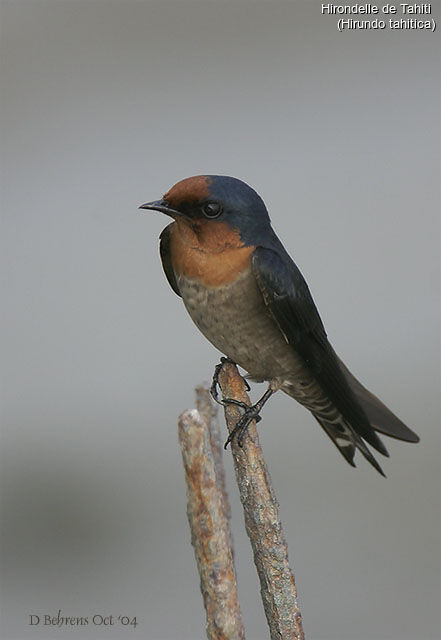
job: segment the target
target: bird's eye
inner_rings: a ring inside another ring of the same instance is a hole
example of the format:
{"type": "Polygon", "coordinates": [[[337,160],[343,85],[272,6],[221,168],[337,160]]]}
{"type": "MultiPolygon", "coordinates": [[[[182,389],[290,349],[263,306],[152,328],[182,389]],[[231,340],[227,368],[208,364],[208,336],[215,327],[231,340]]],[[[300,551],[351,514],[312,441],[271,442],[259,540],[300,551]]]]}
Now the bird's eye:
{"type": "Polygon", "coordinates": [[[222,211],[222,206],[217,202],[207,202],[209,203],[204,204],[202,208],[202,210],[205,216],[209,218],[215,218],[219,216],[222,211]]]}

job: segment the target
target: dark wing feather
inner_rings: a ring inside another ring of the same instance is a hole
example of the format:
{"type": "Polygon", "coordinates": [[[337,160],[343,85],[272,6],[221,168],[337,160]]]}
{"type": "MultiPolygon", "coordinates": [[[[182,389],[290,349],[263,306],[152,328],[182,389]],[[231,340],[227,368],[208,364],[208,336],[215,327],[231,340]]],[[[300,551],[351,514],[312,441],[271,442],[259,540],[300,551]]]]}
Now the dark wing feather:
{"type": "Polygon", "coordinates": [[[288,343],[292,345],[311,371],[322,388],[354,430],[358,434],[385,456],[389,454],[370,424],[368,418],[356,398],[347,380],[340,367],[338,358],[329,342],[322,322],[306,283],[298,268],[288,255],[263,247],[257,247],[252,256],[253,271],[267,307],[283,333],[288,343]]]}
{"type": "Polygon", "coordinates": [[[160,254],[163,268],[167,279],[171,287],[176,294],[181,297],[180,291],[176,279],[171,260],[170,249],[170,232],[173,222],[163,229],[160,235],[160,254]]]}

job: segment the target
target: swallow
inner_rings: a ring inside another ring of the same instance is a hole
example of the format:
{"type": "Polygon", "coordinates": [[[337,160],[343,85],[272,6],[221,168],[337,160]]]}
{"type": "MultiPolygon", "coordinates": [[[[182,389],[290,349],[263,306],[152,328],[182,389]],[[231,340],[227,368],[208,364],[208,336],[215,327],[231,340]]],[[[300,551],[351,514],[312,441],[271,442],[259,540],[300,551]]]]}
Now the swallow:
{"type": "MultiPolygon", "coordinates": [[[[173,186],[161,199],[141,205],[142,209],[158,211],[174,219],[160,234],[160,254],[165,275],[171,288],[181,298],[192,320],[208,340],[231,361],[247,371],[247,378],[257,382],[268,382],[267,390],[260,400],[250,407],[243,405],[244,411],[226,445],[236,436],[240,446],[251,419],[256,419],[267,400],[278,390],[282,390],[309,410],[350,465],[355,466],[354,455],[357,449],[380,474],[384,474],[368,445],[386,457],[389,453],[376,432],[407,442],[418,442],[420,438],[356,379],[335,352],[328,339],[324,326],[305,280],[272,228],[267,208],[257,192],[241,180],[232,177],[216,175],[202,175],[184,179],[173,186]]],[[[211,391],[216,399],[216,374],[211,391]]]]}

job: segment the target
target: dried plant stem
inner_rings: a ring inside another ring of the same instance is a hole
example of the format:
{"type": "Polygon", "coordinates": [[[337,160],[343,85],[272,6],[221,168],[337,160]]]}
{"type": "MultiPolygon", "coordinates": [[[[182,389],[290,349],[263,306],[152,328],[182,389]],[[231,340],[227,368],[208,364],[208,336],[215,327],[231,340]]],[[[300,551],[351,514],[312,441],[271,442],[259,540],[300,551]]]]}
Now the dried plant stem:
{"type": "Polygon", "coordinates": [[[194,410],[184,412],[179,419],[179,438],[184,464],[188,501],[187,512],[190,525],[192,540],[201,581],[201,587],[207,619],[206,633],[209,640],[244,640],[245,636],[238,599],[230,531],[227,515],[228,510],[226,495],[221,482],[217,477],[216,468],[212,447],[212,438],[209,428],[211,413],[203,409],[202,403],[208,406],[202,392],[198,391],[198,403],[202,411],[194,410]]]}
{"type": "Polygon", "coordinates": [[[221,491],[223,498],[224,513],[228,523],[232,515],[226,489],[225,471],[223,463],[223,439],[218,419],[218,407],[212,400],[210,392],[207,385],[202,384],[195,388],[196,400],[196,407],[206,423],[208,427],[218,487],[221,491]]]}
{"type": "MultiPolygon", "coordinates": [[[[304,640],[301,614],[298,604],[294,577],[288,563],[287,547],[279,515],[279,507],[271,485],[271,480],[263,456],[254,422],[250,426],[241,449],[233,439],[232,448],[236,477],[238,483],[241,501],[244,509],[246,529],[252,545],[255,562],[261,585],[261,594],[272,640],[304,640]]],[[[219,384],[224,398],[232,398],[250,405],[245,383],[234,364],[225,361],[219,374],[219,384]]],[[[243,410],[233,405],[229,405],[224,409],[228,428],[231,433],[243,410]]]]}

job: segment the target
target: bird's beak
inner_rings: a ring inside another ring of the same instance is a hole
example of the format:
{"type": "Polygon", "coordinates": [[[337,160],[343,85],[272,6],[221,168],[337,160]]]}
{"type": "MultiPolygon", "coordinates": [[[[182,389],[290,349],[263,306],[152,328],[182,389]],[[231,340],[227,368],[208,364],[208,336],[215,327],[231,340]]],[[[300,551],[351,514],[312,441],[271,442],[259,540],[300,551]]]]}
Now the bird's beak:
{"type": "Polygon", "coordinates": [[[158,211],[175,218],[182,215],[179,211],[172,209],[169,205],[165,200],[161,199],[161,200],[154,201],[147,203],[143,204],[138,208],[158,211]]]}

